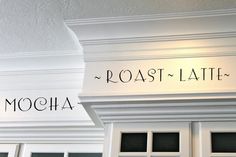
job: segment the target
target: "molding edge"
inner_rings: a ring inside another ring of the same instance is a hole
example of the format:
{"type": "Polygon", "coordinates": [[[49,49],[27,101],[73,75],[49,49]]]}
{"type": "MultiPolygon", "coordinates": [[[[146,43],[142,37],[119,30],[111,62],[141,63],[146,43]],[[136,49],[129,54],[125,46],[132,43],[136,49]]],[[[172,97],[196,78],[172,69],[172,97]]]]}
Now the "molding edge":
{"type": "Polygon", "coordinates": [[[43,74],[44,75],[51,74],[49,75],[54,74],[83,74],[84,72],[84,68],[80,67],[82,68],[75,68],[59,69],[44,69],[40,70],[42,69],[32,70],[27,70],[11,71],[0,71],[0,76],[8,76],[25,75],[39,75],[43,74]]]}
{"type": "Polygon", "coordinates": [[[43,51],[27,52],[18,52],[14,53],[0,54],[0,59],[7,59],[24,58],[36,58],[41,57],[39,58],[44,57],[55,57],[72,56],[78,56],[82,58],[83,58],[83,56],[82,52],[78,51],[64,50],[66,51],[43,51]]]}
{"type": "Polygon", "coordinates": [[[221,93],[194,93],[172,94],[157,94],[116,96],[96,96],[92,97],[80,96],[80,99],[84,107],[97,126],[103,125],[107,123],[147,122],[177,121],[184,121],[188,122],[195,121],[215,121],[236,120],[236,92],[223,92],[221,93]]]}
{"type": "Polygon", "coordinates": [[[82,40],[80,40],[80,41],[83,46],[98,45],[120,44],[133,43],[153,42],[164,42],[173,41],[192,40],[213,39],[226,38],[235,38],[236,36],[236,31],[230,31],[226,32],[221,32],[207,33],[189,34],[174,35],[158,36],[148,36],[138,37],[120,38],[101,39],[82,40]]]}
{"type": "Polygon", "coordinates": [[[201,11],[189,12],[169,13],[160,14],[144,15],[125,16],[113,17],[92,18],[82,19],[75,19],[65,20],[65,22],[68,26],[81,25],[105,24],[110,23],[130,22],[149,21],[157,20],[172,19],[186,18],[199,17],[217,16],[224,15],[232,15],[236,14],[236,9],[223,9],[219,10],[201,11]]]}
{"type": "Polygon", "coordinates": [[[67,126],[66,128],[62,126],[49,126],[39,127],[41,126],[35,127],[24,127],[18,126],[20,127],[0,127],[1,128],[0,133],[0,138],[1,142],[6,143],[59,143],[80,143],[87,144],[85,143],[103,144],[104,138],[104,129],[102,128],[97,128],[93,126],[79,126],[75,127],[71,126],[67,126]]]}
{"type": "Polygon", "coordinates": [[[82,92],[79,96],[82,104],[85,103],[106,103],[125,102],[141,102],[146,101],[144,102],[153,101],[165,101],[184,100],[205,100],[230,99],[236,99],[236,92],[234,91],[230,92],[219,92],[211,93],[213,92],[187,93],[180,93],[160,94],[135,94],[135,93],[131,95],[130,94],[124,95],[99,95],[91,94],[91,96],[85,95],[82,92]]]}

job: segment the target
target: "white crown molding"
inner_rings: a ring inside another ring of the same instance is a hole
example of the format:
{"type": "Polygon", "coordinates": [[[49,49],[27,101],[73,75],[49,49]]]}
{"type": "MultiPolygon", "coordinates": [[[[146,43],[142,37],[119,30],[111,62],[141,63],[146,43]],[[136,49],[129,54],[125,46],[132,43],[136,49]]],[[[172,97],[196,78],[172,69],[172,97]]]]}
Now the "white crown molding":
{"type": "Polygon", "coordinates": [[[84,72],[84,68],[80,67],[82,68],[76,68],[60,69],[45,69],[29,70],[12,71],[0,71],[0,76],[9,76],[26,75],[49,75],[47,74],[51,75],[56,74],[54,75],[59,74],[83,74],[84,72]]]}
{"type": "Polygon", "coordinates": [[[84,49],[85,61],[91,62],[102,61],[131,60],[173,58],[196,57],[227,56],[235,55],[236,45],[235,43],[236,39],[236,9],[227,9],[225,10],[217,10],[197,12],[181,13],[154,15],[146,15],[123,17],[114,17],[94,19],[66,20],[66,23],[77,35],[84,49]]]}
{"type": "MultiPolygon", "coordinates": [[[[80,25],[68,25],[77,35],[82,45],[82,46],[87,45],[118,43],[148,42],[152,41],[171,41],[182,40],[205,39],[220,38],[231,37],[235,37],[235,22],[236,14],[221,15],[216,16],[205,16],[184,18],[170,19],[161,19],[137,21],[133,20],[117,23],[108,22],[106,23],[96,23],[80,25]],[[227,23],[227,26],[222,24],[227,23]]],[[[86,49],[83,50],[86,51],[86,49]]]]}
{"type": "Polygon", "coordinates": [[[217,121],[232,120],[236,120],[236,109],[235,105],[236,101],[236,92],[219,92],[217,93],[194,93],[172,94],[157,94],[135,95],[128,95],[100,96],[80,96],[81,101],[84,107],[90,115],[93,120],[98,126],[102,125],[106,123],[122,122],[149,122],[172,121],[217,121]]]}
{"type": "Polygon", "coordinates": [[[83,58],[83,53],[79,51],[73,50],[66,50],[64,51],[42,51],[26,52],[20,52],[4,53],[0,53],[0,59],[6,59],[23,58],[36,58],[49,57],[53,57],[70,56],[80,56],[78,57],[83,58]]]}
{"type": "Polygon", "coordinates": [[[88,127],[94,126],[94,123],[92,121],[88,120],[73,120],[55,121],[56,120],[52,121],[32,121],[29,120],[25,121],[10,121],[4,122],[0,121],[0,128],[13,128],[17,129],[22,128],[30,128],[32,129],[50,127],[69,127],[88,127]]]}
{"type": "Polygon", "coordinates": [[[6,75],[9,73],[10,75],[17,74],[15,75],[26,74],[30,74],[31,71],[33,75],[36,74],[43,74],[43,73],[47,74],[52,73],[52,74],[61,73],[65,73],[75,71],[74,69],[79,72],[81,72],[84,67],[84,57],[81,55],[66,55],[68,56],[58,55],[38,56],[37,55],[29,57],[20,56],[22,57],[12,55],[12,57],[6,57],[6,56],[1,58],[1,54],[0,56],[0,64],[1,68],[0,71],[0,75],[6,75]]]}
{"type": "Polygon", "coordinates": [[[191,93],[193,92],[187,93],[176,93],[156,94],[152,94],[148,93],[146,94],[142,94],[132,93],[132,95],[127,93],[128,94],[121,94],[123,95],[116,93],[103,93],[98,95],[94,94],[87,94],[81,93],[79,97],[80,97],[81,103],[99,103],[104,102],[108,103],[121,102],[127,102],[152,101],[165,101],[184,100],[206,100],[210,99],[214,100],[221,99],[236,99],[236,93],[235,91],[221,92],[210,92],[198,91],[198,92],[191,93]]]}
{"type": "Polygon", "coordinates": [[[210,39],[229,38],[235,38],[236,36],[236,31],[230,31],[226,32],[221,32],[207,33],[189,34],[174,35],[158,36],[149,36],[137,37],[119,38],[102,39],[86,40],[81,40],[81,44],[85,46],[96,45],[101,45],[120,44],[135,43],[154,42],[163,42],[174,41],[193,40],[199,40],[210,39]]]}
{"type": "Polygon", "coordinates": [[[103,128],[97,128],[93,126],[75,126],[77,127],[69,126],[45,126],[43,127],[39,125],[40,126],[34,127],[27,127],[17,126],[11,127],[13,126],[5,127],[0,127],[0,141],[6,143],[59,143],[82,143],[86,144],[87,143],[102,144],[104,140],[104,132],[103,128]]]}
{"type": "Polygon", "coordinates": [[[141,22],[148,21],[162,20],[169,19],[189,18],[198,17],[204,17],[217,16],[228,15],[232,15],[236,14],[236,9],[222,9],[220,10],[211,10],[201,11],[189,12],[169,13],[161,14],[141,15],[128,16],[108,17],[95,18],[79,19],[71,19],[65,20],[65,23],[70,26],[77,25],[87,25],[111,23],[130,22],[134,22],[143,21],[141,22]]]}
{"type": "MultiPolygon", "coordinates": [[[[200,38],[207,38],[209,39],[208,35],[210,35],[210,38],[221,37],[228,37],[232,35],[235,36],[235,22],[236,14],[234,9],[234,14],[216,14],[213,16],[195,16],[179,18],[165,19],[154,18],[151,20],[143,18],[140,20],[132,20],[131,16],[127,21],[117,22],[115,23],[109,20],[105,23],[87,23],[82,25],[79,23],[71,25],[68,22],[67,24],[77,35],[79,39],[82,44],[90,44],[89,41],[91,41],[91,44],[99,44],[104,42],[109,44],[109,42],[115,43],[115,40],[117,40],[116,44],[117,43],[122,42],[131,42],[135,41],[138,42],[151,41],[155,40],[160,41],[173,40],[169,37],[174,37],[173,41],[174,40],[181,40],[200,38]],[[222,32],[224,34],[218,34],[222,32]],[[227,25],[224,24],[227,23],[227,25]]],[[[83,50],[86,51],[86,49],[83,50]]]]}
{"type": "Polygon", "coordinates": [[[236,38],[214,38],[216,39],[190,40],[186,41],[162,42],[146,42],[134,43],[126,44],[128,43],[101,45],[93,45],[85,46],[86,50],[85,57],[85,61],[89,62],[112,61],[116,61],[139,60],[161,59],[182,58],[208,57],[227,56],[236,56],[236,43],[235,45],[236,38]],[[204,42],[209,45],[194,45],[194,43],[198,44],[198,43],[204,42]]]}
{"type": "Polygon", "coordinates": [[[1,76],[0,80],[1,82],[0,91],[4,92],[11,91],[16,91],[37,90],[55,90],[76,89],[80,91],[82,87],[83,78],[84,74],[84,68],[80,67],[78,68],[56,69],[47,69],[25,70],[17,70],[13,71],[9,70],[7,71],[0,71],[0,76],[1,76]]]}

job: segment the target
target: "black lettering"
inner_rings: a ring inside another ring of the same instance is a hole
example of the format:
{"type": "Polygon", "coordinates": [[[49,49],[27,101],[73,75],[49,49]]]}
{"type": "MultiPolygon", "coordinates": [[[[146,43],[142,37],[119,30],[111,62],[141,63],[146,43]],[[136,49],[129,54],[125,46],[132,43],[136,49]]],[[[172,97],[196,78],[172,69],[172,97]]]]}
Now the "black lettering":
{"type": "Polygon", "coordinates": [[[59,106],[57,97],[54,98],[54,102],[53,103],[53,99],[51,96],[50,101],[50,110],[52,111],[53,110],[57,111],[57,107],[59,106]],[[54,107],[54,108],[53,109],[53,107],[54,107]]]}
{"type": "Polygon", "coordinates": [[[132,78],[132,74],[130,70],[121,70],[121,72],[119,74],[119,78],[121,82],[126,83],[130,82],[132,78]],[[129,74],[129,78],[127,80],[123,80],[125,79],[121,76],[123,76],[122,73],[125,74],[127,71],[129,74]]]}
{"type": "Polygon", "coordinates": [[[183,80],[183,71],[181,67],[180,72],[180,82],[186,81],[187,80],[183,80]]]}
{"type": "Polygon", "coordinates": [[[146,79],[144,78],[142,73],[140,69],[139,69],[138,73],[134,81],[135,82],[140,81],[145,82],[146,79]],[[140,77],[140,78],[139,79],[139,77],[140,77]]]}
{"type": "Polygon", "coordinates": [[[111,70],[107,70],[107,83],[112,82],[113,83],[117,83],[117,81],[114,81],[110,79],[113,77],[113,72],[111,70]]]}
{"type": "Polygon", "coordinates": [[[210,69],[211,79],[212,81],[214,77],[214,69],[216,68],[208,68],[210,69]]]}
{"type": "Polygon", "coordinates": [[[206,69],[208,68],[201,68],[203,73],[202,77],[203,75],[203,79],[205,82],[206,78],[206,69]]]}
{"type": "Polygon", "coordinates": [[[69,109],[73,110],[74,106],[72,106],[70,102],[68,97],[66,97],[66,99],[62,108],[62,110],[69,108],[69,109]],[[66,104],[68,104],[67,108],[66,105],[66,104]]]}
{"type": "Polygon", "coordinates": [[[11,102],[7,99],[5,99],[5,111],[6,113],[8,104],[11,105],[12,105],[13,102],[14,105],[14,113],[16,110],[16,99],[15,99],[12,101],[11,102]]]}
{"type": "Polygon", "coordinates": [[[198,78],[194,69],[193,68],[189,77],[189,80],[193,80],[193,79],[198,81],[199,77],[198,78]]]}
{"type": "Polygon", "coordinates": [[[28,98],[23,98],[25,99],[21,98],[18,102],[18,107],[21,111],[25,112],[30,110],[32,106],[32,101],[28,98]],[[29,103],[28,106],[29,104],[28,108],[24,109],[22,109],[22,103],[21,105],[22,100],[24,103],[27,99],[29,103]]]}
{"type": "Polygon", "coordinates": [[[148,76],[152,79],[148,81],[151,82],[153,82],[155,79],[156,78],[152,75],[156,74],[156,70],[154,69],[149,69],[148,72],[148,76]]]}
{"type": "Polygon", "coordinates": [[[160,73],[160,77],[159,75],[160,79],[160,82],[162,82],[163,78],[163,70],[165,69],[159,69],[160,73]]]}
{"type": "Polygon", "coordinates": [[[218,68],[218,72],[217,76],[218,80],[222,80],[222,78],[220,78],[224,75],[221,75],[221,69],[223,68],[218,68]]]}
{"type": "Polygon", "coordinates": [[[41,109],[36,105],[39,104],[41,106],[45,106],[47,103],[47,99],[43,97],[41,97],[37,98],[34,102],[34,108],[38,111],[43,111],[48,107],[41,108],[41,109]]]}

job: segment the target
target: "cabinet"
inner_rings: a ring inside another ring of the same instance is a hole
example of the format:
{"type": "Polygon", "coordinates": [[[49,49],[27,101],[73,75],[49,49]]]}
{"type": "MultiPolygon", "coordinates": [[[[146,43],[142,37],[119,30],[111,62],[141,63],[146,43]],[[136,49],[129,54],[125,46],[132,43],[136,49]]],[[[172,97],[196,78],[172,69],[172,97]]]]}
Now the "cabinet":
{"type": "Polygon", "coordinates": [[[106,131],[109,136],[109,131],[111,132],[110,136],[110,140],[106,139],[105,141],[109,141],[112,143],[105,142],[105,148],[104,157],[236,157],[236,122],[226,121],[228,122],[167,122],[145,123],[125,123],[109,124],[112,126],[106,126],[106,131]]]}

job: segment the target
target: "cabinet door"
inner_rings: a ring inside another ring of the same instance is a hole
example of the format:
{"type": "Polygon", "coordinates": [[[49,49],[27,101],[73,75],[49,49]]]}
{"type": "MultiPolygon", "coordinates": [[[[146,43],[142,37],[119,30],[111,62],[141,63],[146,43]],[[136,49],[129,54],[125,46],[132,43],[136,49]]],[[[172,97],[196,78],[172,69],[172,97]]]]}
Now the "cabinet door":
{"type": "Polygon", "coordinates": [[[201,153],[203,157],[235,157],[236,155],[236,122],[202,122],[200,130],[201,130],[200,135],[201,147],[202,152],[201,153]]]}
{"type": "Polygon", "coordinates": [[[92,157],[99,157],[101,156],[103,147],[102,144],[25,144],[23,150],[23,152],[22,157],[78,157],[76,156],[80,157],[81,155],[85,157],[85,156],[92,157]]]}
{"type": "Polygon", "coordinates": [[[18,147],[18,145],[16,144],[0,144],[0,157],[17,157],[18,147]]]}
{"type": "Polygon", "coordinates": [[[120,124],[114,125],[113,131],[114,130],[112,143],[109,144],[112,145],[111,156],[114,157],[161,157],[165,156],[166,157],[191,157],[191,144],[190,140],[191,134],[191,130],[190,123],[186,122],[169,122],[167,123],[134,123],[120,124]]]}

